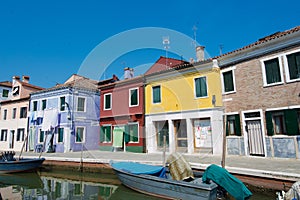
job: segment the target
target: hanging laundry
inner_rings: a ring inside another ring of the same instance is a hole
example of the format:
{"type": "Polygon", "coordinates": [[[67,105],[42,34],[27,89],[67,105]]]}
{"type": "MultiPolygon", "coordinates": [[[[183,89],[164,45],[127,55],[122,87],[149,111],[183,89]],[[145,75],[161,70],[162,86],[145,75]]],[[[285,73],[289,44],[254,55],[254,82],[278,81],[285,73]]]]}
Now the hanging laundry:
{"type": "Polygon", "coordinates": [[[47,110],[44,110],[44,114],[42,126],[42,131],[47,131],[51,129],[51,128],[55,128],[58,124],[58,110],[56,109],[51,109],[47,110]]]}

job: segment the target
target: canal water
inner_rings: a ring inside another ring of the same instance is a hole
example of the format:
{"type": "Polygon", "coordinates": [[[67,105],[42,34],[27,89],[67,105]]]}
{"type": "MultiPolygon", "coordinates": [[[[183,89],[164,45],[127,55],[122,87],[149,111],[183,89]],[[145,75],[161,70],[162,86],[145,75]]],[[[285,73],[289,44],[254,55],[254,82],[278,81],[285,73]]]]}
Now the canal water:
{"type": "MultiPolygon", "coordinates": [[[[70,171],[56,170],[54,171],[43,171],[36,173],[25,173],[0,175],[0,199],[17,200],[21,199],[30,200],[45,200],[60,199],[58,200],[66,199],[75,200],[79,199],[96,200],[141,200],[151,200],[160,199],[154,197],[141,194],[123,186],[120,182],[115,174],[111,173],[85,173],[70,171]]],[[[252,199],[265,200],[276,200],[275,191],[268,191],[264,190],[250,189],[253,193],[252,199]]]]}

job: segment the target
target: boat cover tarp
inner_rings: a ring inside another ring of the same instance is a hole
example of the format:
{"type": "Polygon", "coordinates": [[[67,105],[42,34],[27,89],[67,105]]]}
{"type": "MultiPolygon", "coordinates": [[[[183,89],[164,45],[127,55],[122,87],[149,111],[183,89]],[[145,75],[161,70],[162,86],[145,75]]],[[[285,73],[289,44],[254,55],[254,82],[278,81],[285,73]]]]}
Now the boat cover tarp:
{"type": "Polygon", "coordinates": [[[252,195],[251,191],[249,191],[247,187],[241,181],[231,174],[225,169],[214,164],[213,164],[208,167],[207,168],[204,173],[202,179],[205,182],[211,180],[218,184],[218,185],[222,187],[232,196],[237,200],[242,200],[250,198],[252,195]]]}
{"type": "Polygon", "coordinates": [[[173,153],[167,158],[167,162],[169,166],[170,173],[173,179],[176,180],[183,180],[194,179],[193,172],[190,165],[182,155],[178,153],[173,153]]]}
{"type": "Polygon", "coordinates": [[[152,175],[165,178],[166,176],[166,172],[165,168],[161,166],[157,166],[139,163],[131,162],[115,162],[111,163],[111,165],[113,168],[124,171],[130,173],[139,175],[143,174],[148,175],[152,175]]]}

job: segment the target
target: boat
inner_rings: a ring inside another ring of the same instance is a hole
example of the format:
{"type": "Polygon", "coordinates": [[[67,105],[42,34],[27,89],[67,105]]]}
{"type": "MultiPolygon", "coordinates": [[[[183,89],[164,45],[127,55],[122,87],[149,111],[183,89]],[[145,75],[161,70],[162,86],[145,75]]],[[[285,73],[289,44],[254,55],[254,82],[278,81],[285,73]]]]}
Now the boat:
{"type": "Polygon", "coordinates": [[[3,152],[0,152],[0,174],[3,173],[13,173],[18,172],[33,171],[37,169],[41,166],[45,159],[46,158],[17,158],[19,159],[14,158],[15,152],[11,151],[7,151],[3,152]]]}
{"type": "Polygon", "coordinates": [[[167,160],[167,167],[163,166],[157,166],[146,164],[130,162],[115,162],[111,161],[111,165],[122,183],[126,186],[140,192],[151,195],[169,199],[207,200],[224,198],[227,194],[232,196],[234,199],[241,200],[249,199],[252,195],[251,191],[238,179],[228,172],[226,169],[214,164],[210,165],[203,173],[193,171],[190,165],[180,153],[172,153],[167,160]]]}
{"type": "Polygon", "coordinates": [[[190,178],[182,180],[176,180],[172,178],[168,172],[166,167],[162,166],[157,166],[140,163],[130,162],[111,162],[110,164],[113,169],[116,173],[121,182],[126,186],[136,191],[146,194],[162,198],[171,199],[187,199],[191,200],[195,199],[200,200],[213,200],[217,199],[217,189],[218,185],[211,181],[207,182],[203,182],[201,177],[193,179],[190,178]]]}

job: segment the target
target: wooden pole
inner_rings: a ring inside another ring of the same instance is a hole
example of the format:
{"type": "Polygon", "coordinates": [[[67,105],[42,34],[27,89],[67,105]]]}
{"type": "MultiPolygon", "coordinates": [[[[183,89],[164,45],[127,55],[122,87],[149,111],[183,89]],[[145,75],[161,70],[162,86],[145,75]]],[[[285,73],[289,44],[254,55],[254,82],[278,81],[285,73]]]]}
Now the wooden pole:
{"type": "Polygon", "coordinates": [[[223,115],[223,143],[222,156],[222,160],[221,162],[222,168],[225,168],[226,152],[226,123],[227,125],[226,120],[227,119],[226,115],[223,115]]]}
{"type": "Polygon", "coordinates": [[[167,166],[166,165],[166,137],[164,134],[163,139],[163,167],[167,166]]]}

